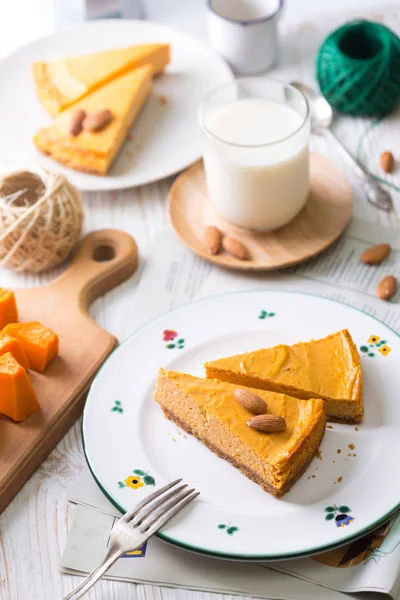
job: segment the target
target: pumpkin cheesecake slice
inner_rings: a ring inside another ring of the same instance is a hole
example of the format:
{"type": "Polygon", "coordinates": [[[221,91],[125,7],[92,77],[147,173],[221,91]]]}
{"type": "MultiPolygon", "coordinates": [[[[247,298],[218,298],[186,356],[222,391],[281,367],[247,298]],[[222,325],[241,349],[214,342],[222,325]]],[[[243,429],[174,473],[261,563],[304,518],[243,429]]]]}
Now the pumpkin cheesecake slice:
{"type": "Polygon", "coordinates": [[[50,115],[54,117],[71,105],[101,86],[132,70],[145,65],[152,65],[155,74],[160,73],[170,61],[170,48],[168,44],[146,44],[75,56],[52,62],[36,62],[31,66],[37,95],[43,106],[50,115]]]}
{"type": "Polygon", "coordinates": [[[34,142],[38,150],[52,157],[55,161],[77,170],[100,175],[106,174],[133,124],[151,93],[152,85],[153,68],[148,65],[130,72],[112,81],[89,95],[65,111],[49,126],[38,131],[34,137],[34,142]],[[84,129],[74,136],[71,132],[71,122],[79,110],[88,116],[106,112],[110,115],[110,121],[103,127],[96,131],[84,129]]]}
{"type": "Polygon", "coordinates": [[[265,403],[269,415],[276,415],[285,419],[286,425],[283,431],[268,433],[253,429],[247,422],[255,416],[238,401],[235,395],[239,386],[212,379],[203,379],[181,373],[160,369],[154,398],[160,405],[166,417],[173,421],[187,432],[194,435],[216,454],[229,462],[271,494],[278,497],[286,493],[305,470],[317,451],[324,433],[326,420],[325,415],[324,402],[318,398],[306,402],[283,394],[254,390],[249,390],[258,395],[265,403]]]}
{"type": "Polygon", "coordinates": [[[327,420],[344,423],[359,423],[363,416],[363,390],[360,358],[356,347],[348,331],[344,329],[323,339],[297,343],[291,346],[282,345],[207,362],[205,366],[207,377],[214,378],[239,385],[288,394],[300,399],[319,398],[325,400],[327,420]]]}

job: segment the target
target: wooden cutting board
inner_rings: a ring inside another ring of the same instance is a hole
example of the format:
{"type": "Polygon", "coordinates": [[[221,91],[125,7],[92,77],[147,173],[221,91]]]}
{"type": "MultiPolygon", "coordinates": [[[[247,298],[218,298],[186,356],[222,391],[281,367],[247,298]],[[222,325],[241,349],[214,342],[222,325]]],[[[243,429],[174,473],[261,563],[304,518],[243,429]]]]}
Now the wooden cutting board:
{"type": "Polygon", "coordinates": [[[91,233],[82,240],[68,268],[58,279],[47,285],[39,288],[14,290],[19,311],[19,321],[38,320],[56,332],[60,339],[59,356],[49,365],[44,374],[29,371],[42,410],[30,416],[24,423],[16,423],[5,417],[0,417],[0,512],[4,509],[81,414],[86,394],[97,370],[118,343],[115,337],[102,329],[88,316],[87,309],[95,299],[129,278],[136,268],[138,257],[136,244],[128,234],[114,230],[104,230],[91,233]]]}

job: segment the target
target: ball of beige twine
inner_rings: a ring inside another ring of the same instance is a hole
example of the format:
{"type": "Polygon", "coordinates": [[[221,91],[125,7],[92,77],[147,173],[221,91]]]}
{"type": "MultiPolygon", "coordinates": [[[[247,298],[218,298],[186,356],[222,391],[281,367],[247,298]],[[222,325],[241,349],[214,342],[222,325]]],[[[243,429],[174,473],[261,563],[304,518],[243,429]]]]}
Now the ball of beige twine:
{"type": "Polygon", "coordinates": [[[58,265],[67,258],[81,233],[83,220],[83,210],[79,192],[64,176],[42,170],[35,172],[26,170],[10,172],[0,176],[0,265],[19,271],[26,271],[37,273],[47,270],[58,265]]]}

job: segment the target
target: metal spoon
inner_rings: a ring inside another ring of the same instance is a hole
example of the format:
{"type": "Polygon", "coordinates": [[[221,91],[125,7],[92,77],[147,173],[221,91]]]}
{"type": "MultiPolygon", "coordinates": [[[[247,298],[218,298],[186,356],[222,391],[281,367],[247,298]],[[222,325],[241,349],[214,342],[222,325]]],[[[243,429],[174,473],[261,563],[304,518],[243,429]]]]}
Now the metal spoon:
{"type": "Polygon", "coordinates": [[[386,211],[392,210],[393,206],[392,200],[390,194],[384,189],[379,184],[373,177],[348,150],[329,128],[333,117],[333,109],[324,97],[309,87],[299,82],[292,82],[291,84],[304,94],[308,101],[310,109],[311,123],[311,128],[314,133],[319,134],[326,134],[333,140],[342,153],[343,156],[352,167],[362,184],[367,197],[370,203],[379,209],[386,211]]]}

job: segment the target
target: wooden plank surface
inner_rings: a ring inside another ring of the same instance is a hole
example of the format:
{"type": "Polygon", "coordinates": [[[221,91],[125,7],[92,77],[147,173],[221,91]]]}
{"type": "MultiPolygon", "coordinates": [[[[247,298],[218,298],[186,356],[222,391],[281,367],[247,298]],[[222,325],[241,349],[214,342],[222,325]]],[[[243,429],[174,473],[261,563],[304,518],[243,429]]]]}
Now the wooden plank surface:
{"type": "MultiPolygon", "coordinates": [[[[0,517],[0,600],[59,600],[81,582],[81,578],[61,574],[58,565],[74,515],[74,507],[67,502],[67,491],[85,462],[82,449],[80,422],[77,421],[0,517]]],[[[84,194],[86,232],[105,227],[114,227],[125,230],[134,237],[140,250],[142,268],[145,269],[152,242],[156,240],[158,230],[169,225],[166,214],[166,199],[172,180],[168,179],[145,187],[117,192],[84,194]]],[[[296,79],[313,84],[312,74],[314,53],[324,34],[347,18],[345,14],[335,18],[322,18],[319,22],[308,19],[306,23],[298,23],[285,34],[282,27],[280,66],[273,75],[287,80],[296,79]]],[[[140,271],[125,283],[103,297],[95,301],[89,312],[98,324],[113,334],[121,341],[131,333],[133,318],[133,305],[140,271]]],[[[131,584],[113,581],[101,581],[87,595],[87,600],[223,600],[232,600],[237,597],[131,584]]],[[[380,213],[367,203],[349,168],[322,136],[312,140],[312,149],[329,157],[351,181],[355,197],[354,214],[359,217],[394,227],[400,227],[400,193],[392,192],[397,209],[391,214],[380,213]]],[[[381,122],[373,138],[367,138],[365,144],[368,165],[373,171],[379,161],[379,151],[397,148],[398,118],[381,122]]],[[[365,120],[340,117],[335,124],[336,132],[352,151],[356,152],[358,144],[368,125],[365,120]]],[[[47,283],[62,272],[61,268],[40,276],[21,275],[4,270],[0,270],[0,285],[7,287],[31,287],[47,283]]],[[[400,10],[385,22],[400,33],[400,10]]],[[[318,2],[318,13],[330,6],[318,2]]],[[[375,13],[382,13],[381,3],[377,1],[375,13]]],[[[193,27],[198,30],[199,19],[194,18],[193,27]]],[[[173,11],[168,9],[171,20],[175,18],[173,11]]],[[[397,171],[390,179],[399,180],[397,171]]],[[[325,595],[321,588],[321,600],[325,595]]]]}

